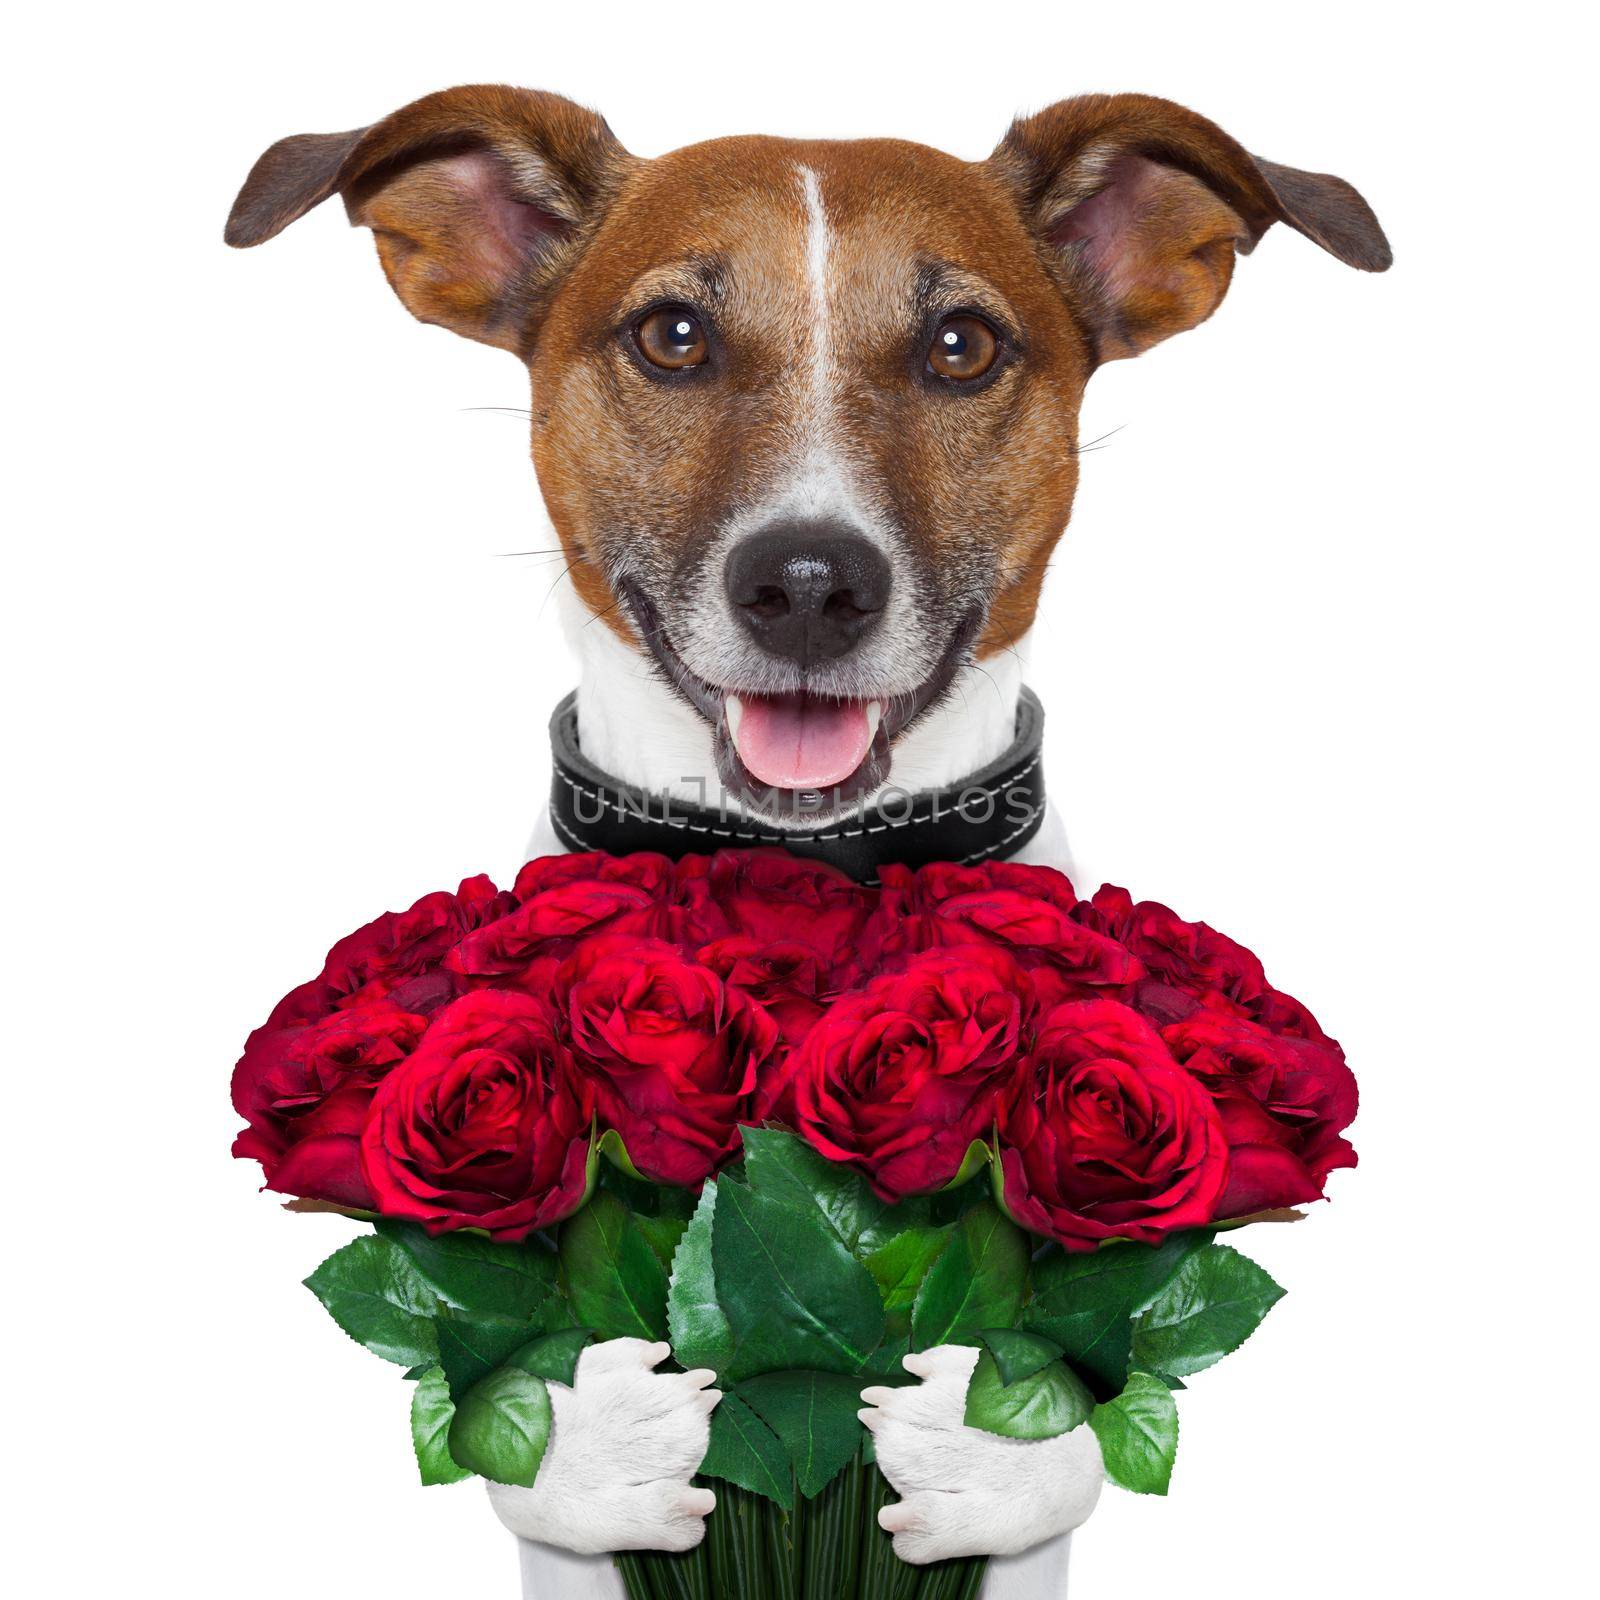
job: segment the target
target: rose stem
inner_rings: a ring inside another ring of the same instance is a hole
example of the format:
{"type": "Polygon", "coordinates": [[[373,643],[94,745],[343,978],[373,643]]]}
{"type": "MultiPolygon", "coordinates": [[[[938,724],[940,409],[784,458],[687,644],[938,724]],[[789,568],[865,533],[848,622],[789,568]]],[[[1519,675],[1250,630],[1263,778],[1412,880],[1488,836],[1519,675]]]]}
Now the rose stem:
{"type": "Polygon", "coordinates": [[[737,1571],[734,1535],[737,1527],[738,1507],[734,1485],[718,1480],[714,1485],[719,1504],[707,1519],[706,1545],[711,1593],[716,1596],[728,1596],[735,1600],[741,1600],[746,1592],[737,1571]]]}
{"type": "Polygon", "coordinates": [[[890,1592],[892,1582],[887,1560],[892,1554],[890,1536],[877,1525],[877,1512],[888,1502],[890,1491],[887,1482],[875,1465],[868,1463],[864,1465],[865,1489],[862,1512],[862,1539],[863,1547],[856,1593],[858,1600],[884,1600],[890,1592]]]}
{"type": "Polygon", "coordinates": [[[838,1575],[839,1513],[838,1478],[819,1492],[807,1509],[805,1520],[803,1600],[825,1600],[828,1596],[842,1592],[835,1584],[838,1575]]]}
{"type": "Polygon", "coordinates": [[[769,1546],[771,1589],[773,1600],[798,1600],[805,1577],[806,1534],[810,1510],[795,1483],[792,1506],[788,1514],[786,1534],[783,1526],[775,1522],[770,1526],[771,1542],[769,1546]]]}
{"type": "Polygon", "coordinates": [[[752,1592],[752,1600],[773,1594],[774,1584],[770,1539],[781,1538],[789,1514],[777,1504],[761,1494],[750,1493],[744,1496],[744,1561],[750,1572],[755,1574],[755,1588],[752,1592]]]}
{"type": "Polygon", "coordinates": [[[654,1592],[645,1567],[644,1559],[636,1553],[620,1552],[614,1556],[615,1564],[622,1578],[629,1600],[655,1600],[654,1592]]]}
{"type": "Polygon", "coordinates": [[[712,1600],[712,1591],[710,1585],[708,1552],[705,1537],[701,1542],[685,1555],[686,1573],[689,1583],[690,1600],[712,1600]]]}
{"type": "Polygon", "coordinates": [[[847,1596],[853,1593],[857,1584],[863,1554],[864,1467],[859,1449],[845,1467],[843,1477],[841,1523],[840,1570],[835,1594],[847,1596]]]}

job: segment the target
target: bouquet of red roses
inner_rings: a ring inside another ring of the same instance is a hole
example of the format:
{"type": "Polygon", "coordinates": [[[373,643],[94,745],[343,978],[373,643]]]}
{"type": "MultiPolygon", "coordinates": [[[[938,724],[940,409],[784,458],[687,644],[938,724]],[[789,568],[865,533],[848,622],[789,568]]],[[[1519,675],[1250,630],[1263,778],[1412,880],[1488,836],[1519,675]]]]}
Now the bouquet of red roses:
{"type": "MultiPolygon", "coordinates": [[[[698,1551],[623,1561],[632,1594],[734,1592],[720,1576],[762,1561],[775,1594],[826,1551],[829,1594],[882,1594],[893,1557],[873,1517],[886,1496],[858,1416],[861,1384],[901,1382],[907,1352],[962,1342],[982,1351],[968,1394],[967,1424],[1017,1438],[1047,1438],[1089,1421],[1113,1482],[1164,1493],[1177,1447],[1175,1389],[1245,1341],[1283,1291],[1217,1233],[1321,1197],[1329,1172],[1356,1162],[1344,1132],[1357,1110],[1356,1086],[1339,1047],[1238,942],[1110,886],[1083,901],[1059,872],[1009,863],[884,871],[880,889],[777,851],[695,857],[573,855],[531,861],[506,892],[480,876],[377,919],[333,946],[319,975],[288,994],[250,1038],[232,1079],[234,1104],[248,1124],[235,1143],[299,1209],[343,1209],[375,1225],[320,1266],[307,1282],[347,1334],[408,1370],[417,1461],[428,1484],[472,1475],[531,1485],[549,1432],[548,1382],[568,1380],[588,1339],[669,1339],[677,1363],[715,1369],[725,1390],[702,1469],[723,1500],[698,1551]]],[[[896,1594],[977,1592],[981,1561],[952,1574],[900,1568],[896,1594]]]]}

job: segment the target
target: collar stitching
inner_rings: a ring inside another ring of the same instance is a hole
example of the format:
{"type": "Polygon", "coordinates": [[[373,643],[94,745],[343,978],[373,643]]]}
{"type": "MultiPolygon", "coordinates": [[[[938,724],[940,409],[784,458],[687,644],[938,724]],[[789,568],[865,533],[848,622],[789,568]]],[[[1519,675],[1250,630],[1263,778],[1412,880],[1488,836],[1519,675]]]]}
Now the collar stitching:
{"type": "MultiPolygon", "coordinates": [[[[583,785],[558,768],[555,774],[574,791],[598,802],[620,818],[637,817],[653,823],[718,837],[768,843],[787,843],[794,839],[818,842],[834,842],[947,819],[951,812],[965,816],[964,806],[968,799],[992,798],[1029,775],[1038,765],[1041,757],[1036,756],[1026,766],[1005,776],[993,786],[964,795],[962,803],[943,813],[935,811],[898,820],[888,819],[880,825],[818,833],[796,830],[792,835],[764,834],[699,825],[668,815],[656,816],[648,810],[631,809],[607,797],[606,793],[583,785]]],[[[1014,831],[1001,845],[1017,835],[1014,831]]],[[[1033,812],[1022,827],[1033,820],[1033,812]]]]}

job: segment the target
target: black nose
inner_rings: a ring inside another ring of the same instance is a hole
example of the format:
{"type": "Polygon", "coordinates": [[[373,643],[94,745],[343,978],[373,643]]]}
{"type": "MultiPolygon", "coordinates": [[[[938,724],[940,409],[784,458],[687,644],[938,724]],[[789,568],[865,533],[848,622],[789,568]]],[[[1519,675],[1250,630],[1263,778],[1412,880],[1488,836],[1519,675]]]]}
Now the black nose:
{"type": "Polygon", "coordinates": [[[856,645],[887,606],[891,580],[890,562],[875,544],[858,534],[825,521],[775,524],[741,540],[727,557],[725,585],[733,608],[762,650],[804,666],[841,657],[856,645]]]}

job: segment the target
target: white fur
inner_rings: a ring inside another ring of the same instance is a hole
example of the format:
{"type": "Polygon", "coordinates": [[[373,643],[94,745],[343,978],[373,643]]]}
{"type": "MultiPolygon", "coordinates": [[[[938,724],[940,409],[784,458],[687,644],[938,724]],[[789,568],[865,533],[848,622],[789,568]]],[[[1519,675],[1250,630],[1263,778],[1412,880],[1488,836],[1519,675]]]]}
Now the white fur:
{"type": "MultiPolygon", "coordinates": [[[[900,1389],[871,1386],[863,1390],[862,1420],[873,1435],[879,1468],[902,1498],[879,1513],[900,1558],[916,1565],[976,1553],[994,1555],[982,1600],[1065,1600],[1071,1532],[1093,1512],[1105,1478],[1098,1442],[1087,1424],[1052,1441],[1010,1441],[964,1426],[965,1395],[979,1352],[969,1347],[942,1346],[905,1358],[905,1367],[922,1382],[900,1389]]],[[[624,1600],[624,1587],[605,1549],[689,1549],[701,1540],[708,1492],[685,1487],[705,1447],[708,1391],[654,1395],[636,1381],[673,1382],[646,1370],[666,1347],[619,1339],[586,1351],[577,1376],[580,1391],[600,1366],[624,1380],[601,1388],[599,1407],[609,1426],[589,1437],[561,1386],[551,1386],[559,1424],[533,1490],[490,1485],[491,1497],[503,1522],[520,1537],[524,1600],[624,1600]],[[671,1462],[677,1479],[620,1489],[615,1485],[671,1462]],[[546,1474],[567,1474],[575,1465],[569,1452],[582,1448],[585,1454],[574,1485],[545,1491],[546,1474]],[[548,1547],[558,1526],[572,1536],[578,1556],[548,1547]],[[679,1424],[683,1439],[662,1445],[667,1418],[679,1424]],[[556,1457],[563,1413],[567,1420],[568,1456],[556,1457]]]]}
{"type": "Polygon", "coordinates": [[[609,1556],[578,1556],[551,1546],[518,1538],[523,1600],[626,1600],[626,1591],[614,1561],[609,1556]]]}
{"type": "Polygon", "coordinates": [[[830,449],[837,380],[832,339],[831,261],[833,242],[818,174],[807,166],[798,168],[806,207],[806,270],[810,317],[810,381],[807,412],[811,449],[820,451],[830,449]]]}
{"type": "Polygon", "coordinates": [[[531,1488],[488,1483],[491,1502],[504,1525],[519,1537],[581,1555],[640,1549],[685,1550],[699,1543],[704,1533],[704,1518],[716,1505],[714,1493],[689,1485],[709,1445],[709,1417],[721,1397],[708,1368],[675,1375],[652,1371],[671,1351],[667,1344],[622,1337],[590,1346],[581,1353],[571,1388],[551,1382],[552,1428],[545,1456],[531,1488]]]}
{"type": "Polygon", "coordinates": [[[904,1388],[870,1387],[863,1391],[862,1420],[874,1437],[878,1466],[902,1499],[880,1512],[879,1524],[894,1535],[895,1554],[914,1565],[978,1554],[1014,1556],[1079,1527],[1095,1508],[1105,1477],[1098,1440],[1086,1423],[1054,1439],[1035,1441],[1008,1440],[964,1425],[967,1388],[980,1354],[971,1347],[947,1345],[904,1357],[904,1367],[922,1382],[904,1388]]]}

